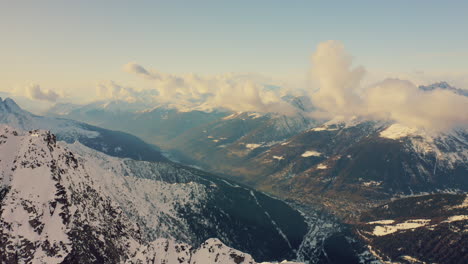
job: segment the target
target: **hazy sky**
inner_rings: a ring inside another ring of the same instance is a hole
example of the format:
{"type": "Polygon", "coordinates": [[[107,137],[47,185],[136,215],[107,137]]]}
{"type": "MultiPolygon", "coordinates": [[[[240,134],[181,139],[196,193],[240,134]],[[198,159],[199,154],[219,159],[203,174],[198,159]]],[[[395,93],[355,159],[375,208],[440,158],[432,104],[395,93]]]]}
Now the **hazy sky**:
{"type": "Polygon", "coordinates": [[[70,93],[85,92],[94,93],[97,82],[111,80],[130,86],[146,85],[143,81],[122,70],[123,65],[132,62],[163,72],[176,74],[183,73],[215,74],[230,72],[257,73],[288,78],[300,76],[310,69],[310,57],[320,42],[331,40],[341,41],[349,52],[356,58],[355,63],[364,65],[368,70],[383,73],[406,72],[410,74],[434,73],[442,78],[447,73],[466,79],[468,68],[468,1],[266,1],[84,1],[20,1],[0,0],[0,90],[11,90],[33,83],[54,91],[63,90],[70,93]]]}

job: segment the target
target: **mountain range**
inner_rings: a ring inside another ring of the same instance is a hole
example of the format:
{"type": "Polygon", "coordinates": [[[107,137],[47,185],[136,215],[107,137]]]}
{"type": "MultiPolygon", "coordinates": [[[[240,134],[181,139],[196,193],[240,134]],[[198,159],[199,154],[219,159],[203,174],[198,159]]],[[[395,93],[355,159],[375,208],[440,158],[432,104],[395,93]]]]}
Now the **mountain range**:
{"type": "MultiPolygon", "coordinates": [[[[23,110],[11,99],[0,100],[0,119],[2,135],[0,147],[2,172],[0,196],[3,251],[2,262],[13,263],[18,260],[61,263],[93,262],[98,263],[252,263],[256,261],[280,261],[284,259],[310,263],[458,263],[467,257],[466,244],[468,173],[468,129],[462,126],[441,132],[430,131],[389,120],[379,120],[357,117],[350,121],[314,119],[310,113],[313,109],[304,97],[284,97],[298,110],[295,115],[217,110],[181,109],[171,105],[150,106],[122,101],[98,102],[86,105],[58,104],[49,110],[46,116],[38,116],[23,110]]],[[[441,88],[465,97],[465,91],[442,82],[418,88],[425,92],[441,88]]]]}
{"type": "MultiPolygon", "coordinates": [[[[354,221],[359,213],[396,196],[429,192],[448,191],[466,192],[468,187],[468,131],[465,126],[442,132],[432,132],[387,120],[370,120],[358,117],[351,121],[330,120],[326,122],[314,119],[308,113],[313,110],[308,101],[300,96],[287,99],[298,111],[296,115],[290,116],[268,113],[215,111],[209,112],[180,110],[163,106],[144,111],[127,111],[124,103],[118,112],[115,101],[111,110],[99,104],[76,107],[61,112],[51,109],[49,115],[67,117],[133,133],[156,145],[160,146],[169,158],[186,164],[190,164],[282,198],[321,207],[347,221],[354,221]]],[[[466,97],[466,90],[453,87],[444,81],[431,85],[418,87],[423,91],[431,91],[437,89],[447,90],[466,97]]]]}
{"type": "MultiPolygon", "coordinates": [[[[236,263],[249,263],[254,259],[258,261],[291,259],[313,263],[323,263],[327,258],[326,250],[335,250],[344,246],[327,239],[334,234],[344,234],[346,228],[333,217],[309,207],[292,206],[248,187],[187,166],[172,162],[164,158],[143,160],[132,158],[132,152],[126,154],[127,134],[117,133],[124,141],[115,140],[113,147],[122,149],[117,156],[111,156],[97,144],[89,144],[97,138],[88,136],[92,132],[116,133],[104,129],[100,130],[82,123],[63,119],[35,116],[21,109],[10,99],[6,99],[1,103],[3,125],[0,158],[2,164],[0,222],[2,226],[2,261],[6,263],[26,262],[55,263],[107,263],[148,261],[160,258],[161,263],[176,256],[168,253],[168,245],[184,256],[186,263],[206,263],[193,261],[203,249],[215,247],[222,250],[218,253],[228,257],[204,256],[214,263],[226,263],[231,258],[236,263]],[[42,127],[48,126],[49,130],[58,132],[61,138],[45,130],[23,130],[26,119],[30,124],[41,121],[42,127]]],[[[344,245],[349,251],[338,259],[357,263],[360,254],[367,250],[362,244],[344,239],[344,245]]]]}

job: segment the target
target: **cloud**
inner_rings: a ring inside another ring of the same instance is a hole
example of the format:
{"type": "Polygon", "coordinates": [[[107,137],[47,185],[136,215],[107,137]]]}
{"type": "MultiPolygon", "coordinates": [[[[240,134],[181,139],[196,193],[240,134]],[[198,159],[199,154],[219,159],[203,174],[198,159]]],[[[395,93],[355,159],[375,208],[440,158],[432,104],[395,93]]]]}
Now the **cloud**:
{"type": "Polygon", "coordinates": [[[60,97],[57,93],[51,90],[46,90],[41,88],[39,85],[35,84],[30,84],[26,89],[26,95],[30,98],[32,99],[45,101],[54,102],[60,97]]]}
{"type": "Polygon", "coordinates": [[[364,95],[365,105],[364,113],[377,118],[387,118],[409,126],[418,127],[435,130],[446,130],[458,125],[468,125],[468,97],[462,96],[450,91],[438,89],[430,91],[423,91],[411,82],[397,79],[387,79],[369,88],[364,95]]]}
{"type": "Polygon", "coordinates": [[[316,51],[312,57],[312,77],[315,87],[319,87],[317,92],[314,88],[310,92],[310,96],[314,102],[314,105],[320,110],[324,110],[329,115],[352,115],[361,104],[359,96],[356,93],[362,79],[364,77],[365,71],[363,67],[352,67],[352,57],[345,52],[344,45],[336,41],[328,41],[319,44],[316,51]]]}
{"type": "MultiPolygon", "coordinates": [[[[401,74],[397,76],[390,74],[393,78],[386,78],[371,76],[372,83],[369,82],[369,75],[364,67],[354,65],[353,57],[347,53],[343,44],[337,41],[327,41],[319,44],[311,59],[312,66],[311,75],[312,83],[305,93],[313,104],[314,110],[310,115],[315,118],[326,119],[336,118],[350,120],[356,117],[382,120],[391,120],[408,126],[419,127],[431,130],[443,130],[459,125],[468,125],[468,97],[463,97],[452,92],[439,89],[424,91],[418,88],[412,81],[426,79],[426,83],[445,80],[434,77],[428,80],[426,73],[420,71],[405,75],[401,74]],[[407,80],[404,76],[414,76],[407,80]]],[[[222,108],[234,111],[273,112],[289,115],[299,111],[283,100],[284,95],[301,94],[299,90],[289,89],[283,83],[255,74],[234,74],[208,75],[186,74],[174,75],[146,68],[134,62],[125,65],[124,70],[150,82],[153,88],[142,91],[122,87],[112,83],[101,85],[99,93],[104,98],[150,98],[156,103],[168,103],[179,107],[204,110],[222,108]]],[[[466,80],[466,76],[462,74],[452,74],[452,79],[466,80]]]]}
{"type": "Polygon", "coordinates": [[[157,95],[154,99],[160,102],[168,103],[185,108],[213,109],[220,108],[236,111],[269,112],[275,112],[285,114],[291,114],[296,111],[293,107],[284,101],[282,97],[286,92],[281,89],[269,89],[265,84],[268,82],[267,78],[257,75],[249,74],[228,74],[205,76],[194,74],[174,75],[146,69],[142,66],[135,63],[130,63],[124,66],[125,71],[136,75],[152,82],[157,95]]]}
{"type": "Polygon", "coordinates": [[[267,90],[264,85],[259,84],[252,81],[243,81],[238,83],[229,83],[229,82],[220,84],[219,88],[214,95],[207,100],[207,104],[216,107],[220,107],[235,111],[246,111],[267,113],[268,112],[273,112],[290,115],[298,111],[283,100],[277,91],[267,90]]]}
{"type": "Polygon", "coordinates": [[[349,119],[355,116],[365,117],[375,119],[389,119],[413,127],[419,127],[431,130],[442,130],[461,125],[468,125],[468,97],[462,96],[446,90],[437,89],[430,91],[424,91],[420,89],[410,81],[398,79],[387,79],[366,87],[362,87],[361,83],[365,75],[365,70],[361,67],[352,67],[352,57],[346,53],[342,44],[336,41],[328,41],[318,45],[317,51],[312,55],[312,77],[314,84],[309,92],[313,103],[317,110],[313,115],[323,118],[333,118],[339,116],[345,119],[349,119]]]}
{"type": "Polygon", "coordinates": [[[374,70],[369,70],[369,74],[366,75],[366,80],[368,84],[375,83],[387,78],[392,78],[397,79],[408,80],[418,85],[428,85],[442,81],[445,81],[451,85],[460,88],[464,87],[464,88],[468,87],[468,71],[436,71],[416,70],[408,72],[394,72],[374,70]]]}
{"type": "Polygon", "coordinates": [[[138,102],[136,101],[145,102],[149,102],[153,101],[153,97],[157,95],[157,92],[149,90],[143,91],[139,91],[129,87],[125,87],[118,84],[113,81],[109,80],[110,81],[103,81],[97,84],[96,88],[96,92],[97,100],[121,100],[129,102],[138,102]]]}
{"type": "Polygon", "coordinates": [[[131,63],[126,64],[123,68],[125,72],[136,74],[146,78],[152,79],[157,78],[150,73],[143,67],[140,65],[133,62],[129,62],[131,63]]]}

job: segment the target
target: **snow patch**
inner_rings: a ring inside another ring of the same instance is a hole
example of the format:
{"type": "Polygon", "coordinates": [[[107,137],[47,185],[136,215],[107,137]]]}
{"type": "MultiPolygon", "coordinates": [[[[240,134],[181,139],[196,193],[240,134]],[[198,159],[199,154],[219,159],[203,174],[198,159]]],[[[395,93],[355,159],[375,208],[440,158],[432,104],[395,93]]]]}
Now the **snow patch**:
{"type": "Polygon", "coordinates": [[[320,126],[322,127],[318,127],[310,129],[310,131],[318,132],[321,131],[335,131],[339,129],[340,128],[333,128],[326,126],[320,126]]]}
{"type": "Polygon", "coordinates": [[[251,150],[253,150],[257,148],[262,146],[262,144],[261,144],[250,143],[245,145],[246,147],[247,148],[251,150]]]}
{"type": "Polygon", "coordinates": [[[249,113],[248,116],[253,119],[256,119],[262,117],[262,114],[258,113],[249,113]]]}
{"type": "Polygon", "coordinates": [[[415,134],[418,130],[415,128],[410,128],[400,124],[392,124],[386,129],[381,132],[380,133],[380,137],[392,139],[396,140],[411,135],[415,134]]]}
{"type": "Polygon", "coordinates": [[[462,203],[458,205],[453,207],[453,209],[462,208],[468,208],[468,195],[467,195],[462,203]]]}
{"type": "Polygon", "coordinates": [[[392,224],[396,221],[392,220],[380,220],[376,221],[368,222],[367,224],[371,225],[380,224],[381,224],[385,225],[392,224]]]}
{"type": "Polygon", "coordinates": [[[322,163],[321,163],[319,164],[318,164],[316,168],[320,170],[323,170],[328,168],[327,165],[326,165],[322,163]]]}
{"type": "Polygon", "coordinates": [[[366,181],[368,182],[363,182],[362,185],[366,187],[374,187],[379,186],[383,183],[380,181],[366,181]]]}
{"type": "Polygon", "coordinates": [[[318,157],[322,155],[321,153],[314,150],[310,150],[305,152],[300,156],[305,157],[318,157]]]}
{"type": "Polygon", "coordinates": [[[376,226],[373,231],[373,235],[378,236],[383,236],[394,233],[400,230],[416,229],[417,228],[426,226],[432,220],[428,219],[418,219],[414,220],[408,220],[402,223],[399,223],[395,225],[388,225],[376,226]]]}
{"type": "Polygon", "coordinates": [[[445,222],[449,223],[452,222],[459,221],[468,220],[468,215],[454,215],[456,216],[452,216],[447,219],[448,220],[442,221],[445,222]]]}

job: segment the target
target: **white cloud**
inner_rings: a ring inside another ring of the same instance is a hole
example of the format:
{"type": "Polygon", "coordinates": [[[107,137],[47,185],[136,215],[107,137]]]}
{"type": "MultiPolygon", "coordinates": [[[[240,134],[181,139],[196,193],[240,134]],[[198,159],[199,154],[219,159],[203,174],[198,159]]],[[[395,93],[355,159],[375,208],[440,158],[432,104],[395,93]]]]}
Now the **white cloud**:
{"type": "MultiPolygon", "coordinates": [[[[451,73],[439,74],[416,72],[404,74],[368,74],[363,67],[353,65],[353,57],[346,52],[343,44],[337,41],[328,41],[319,44],[316,51],[312,56],[311,86],[305,92],[311,100],[316,110],[312,113],[313,117],[328,119],[334,118],[351,119],[357,116],[372,119],[388,119],[410,126],[415,126],[429,129],[442,130],[457,125],[468,125],[468,98],[444,90],[422,91],[414,83],[427,84],[439,81],[452,81],[456,80],[455,84],[464,84],[467,80],[467,75],[462,73],[451,73]],[[388,75],[393,78],[381,78],[388,75]]],[[[194,74],[173,75],[146,68],[133,62],[124,66],[124,70],[148,81],[154,88],[143,90],[125,88],[112,82],[102,83],[98,86],[98,97],[112,99],[137,100],[151,100],[155,103],[167,103],[186,108],[210,109],[223,108],[234,111],[275,112],[286,114],[294,113],[298,111],[281,98],[287,94],[301,94],[300,89],[288,89],[284,84],[263,76],[252,74],[228,74],[205,76],[194,74]],[[278,86],[272,90],[270,84],[278,86]]]]}
{"type": "Polygon", "coordinates": [[[357,93],[358,92],[356,88],[360,87],[360,83],[365,73],[364,67],[353,67],[352,62],[352,57],[346,53],[342,43],[335,41],[328,41],[319,44],[316,51],[312,57],[312,80],[315,82],[314,87],[310,92],[310,96],[313,101],[315,106],[320,110],[325,111],[324,115],[353,115],[354,113],[361,104],[361,100],[357,93]],[[318,91],[314,88],[318,87],[318,91]]]}
{"type": "Polygon", "coordinates": [[[96,92],[98,99],[124,100],[134,100],[134,90],[131,88],[125,88],[117,84],[113,81],[105,81],[98,83],[98,84],[96,88],[96,92]]]}
{"type": "Polygon", "coordinates": [[[445,90],[422,91],[410,81],[397,79],[387,79],[366,87],[362,87],[361,82],[366,71],[361,67],[353,67],[351,57],[346,53],[342,44],[335,41],[329,41],[320,44],[312,57],[313,66],[312,77],[319,90],[315,92],[316,86],[311,87],[310,93],[313,103],[318,109],[315,115],[319,117],[332,118],[340,116],[346,119],[355,116],[361,116],[380,119],[389,119],[410,126],[415,126],[433,130],[442,130],[459,125],[468,125],[468,98],[445,90]]]}
{"type": "Polygon", "coordinates": [[[234,111],[275,112],[286,114],[290,114],[295,111],[293,107],[283,101],[281,98],[284,94],[284,90],[280,89],[269,89],[264,85],[268,83],[268,79],[257,75],[243,74],[225,74],[221,75],[203,76],[194,74],[176,75],[163,73],[153,70],[148,70],[141,66],[135,63],[130,63],[124,66],[124,70],[151,81],[157,94],[156,100],[163,102],[186,107],[201,107],[205,109],[222,108],[234,111]]]}
{"type": "Polygon", "coordinates": [[[422,91],[411,82],[397,79],[387,79],[368,89],[365,95],[365,107],[368,114],[378,118],[388,118],[409,126],[423,127],[429,129],[444,130],[459,125],[468,125],[468,97],[458,95],[450,91],[440,89],[429,91],[422,91]]]}
{"type": "Polygon", "coordinates": [[[417,85],[428,85],[439,82],[444,81],[455,87],[462,88],[468,88],[468,71],[430,71],[416,70],[408,72],[397,72],[369,69],[369,73],[366,77],[367,84],[372,84],[388,78],[397,79],[408,80],[417,85]]]}
{"type": "Polygon", "coordinates": [[[35,84],[30,84],[26,89],[26,96],[32,99],[45,101],[54,102],[60,97],[59,94],[51,90],[42,89],[39,85],[35,84]]]}
{"type": "Polygon", "coordinates": [[[154,76],[144,68],[140,65],[134,62],[131,62],[123,66],[124,71],[142,76],[142,77],[150,79],[157,79],[158,77],[159,76],[154,76]]]}
{"type": "Polygon", "coordinates": [[[135,102],[150,103],[154,103],[158,93],[155,89],[142,89],[138,90],[130,87],[126,87],[119,84],[111,80],[99,82],[96,87],[96,100],[121,100],[132,103],[135,102]]]}

